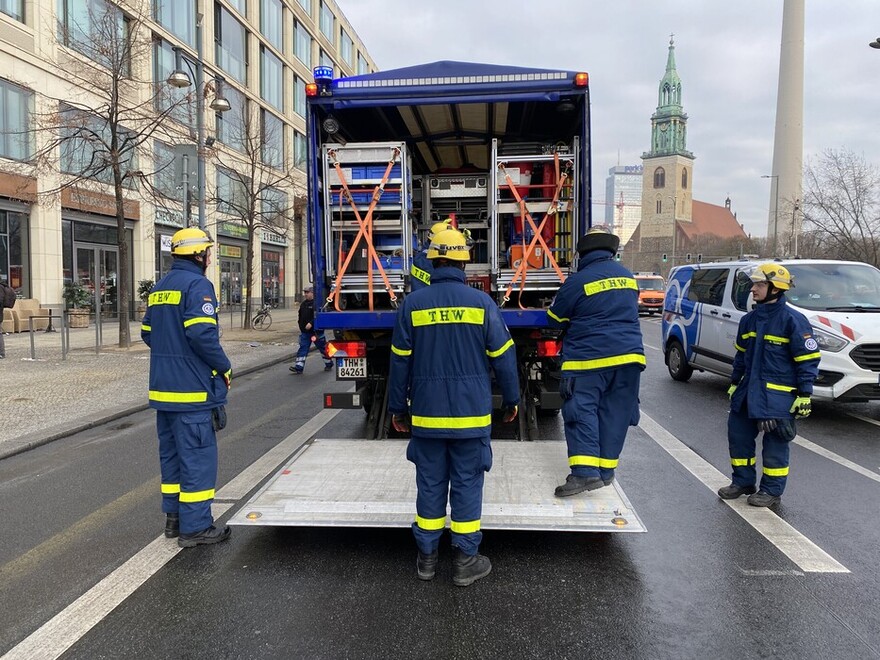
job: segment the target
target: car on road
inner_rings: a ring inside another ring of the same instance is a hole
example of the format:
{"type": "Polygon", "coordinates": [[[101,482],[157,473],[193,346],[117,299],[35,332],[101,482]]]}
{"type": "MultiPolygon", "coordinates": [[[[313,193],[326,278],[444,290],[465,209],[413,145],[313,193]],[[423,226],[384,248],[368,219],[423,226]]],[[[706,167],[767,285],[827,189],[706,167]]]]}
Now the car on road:
{"type": "Polygon", "coordinates": [[[646,313],[652,316],[656,313],[662,312],[665,298],[665,281],[658,273],[636,273],[635,276],[639,291],[638,308],[639,313],[646,313]]]}
{"type": "MultiPolygon", "coordinates": [[[[814,397],[818,399],[857,402],[880,400],[880,270],[866,263],[831,260],[776,260],[792,274],[794,287],[786,293],[787,303],[804,314],[811,324],[821,351],[819,374],[814,386],[814,397]]],[[[765,259],[686,265],[671,270],[666,293],[662,323],[662,337],[665,360],[670,376],[676,381],[687,381],[695,369],[729,377],[735,353],[734,343],[740,319],[753,305],[749,275],[765,259]]]]}

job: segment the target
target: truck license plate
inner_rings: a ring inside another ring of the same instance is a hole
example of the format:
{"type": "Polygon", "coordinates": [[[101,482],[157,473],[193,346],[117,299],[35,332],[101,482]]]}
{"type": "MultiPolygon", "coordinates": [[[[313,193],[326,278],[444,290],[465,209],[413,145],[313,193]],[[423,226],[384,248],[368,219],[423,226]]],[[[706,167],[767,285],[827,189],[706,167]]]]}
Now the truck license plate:
{"type": "Polygon", "coordinates": [[[345,357],[336,359],[336,367],[337,379],[363,379],[367,377],[367,361],[366,357],[356,358],[345,357]]]}

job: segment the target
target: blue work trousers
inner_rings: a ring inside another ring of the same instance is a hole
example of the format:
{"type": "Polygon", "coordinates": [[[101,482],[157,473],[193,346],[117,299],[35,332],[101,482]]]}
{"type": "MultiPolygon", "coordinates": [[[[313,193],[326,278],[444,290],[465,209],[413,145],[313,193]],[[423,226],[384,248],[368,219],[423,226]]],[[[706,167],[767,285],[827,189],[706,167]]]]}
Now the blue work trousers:
{"type": "Polygon", "coordinates": [[[211,410],[192,412],[175,412],[157,411],[157,426],[161,474],[162,506],[163,513],[180,513],[180,533],[185,534],[197,533],[212,526],[213,520],[211,509],[217,477],[218,454],[215,432],[213,428],[211,410]]]}
{"type": "MultiPolygon", "coordinates": [[[[738,411],[731,410],[728,419],[728,439],[732,468],[732,483],[738,486],[745,487],[754,486],[757,478],[756,469],[756,439],[759,432],[757,419],[749,419],[745,403],[738,411]]],[[[781,437],[778,430],[763,433],[762,450],[762,476],[759,489],[773,496],[782,496],[785,487],[789,470],[790,444],[781,437]]],[[[786,420],[792,427],[792,434],[796,433],[795,420],[786,420]]]]}
{"type": "Polygon", "coordinates": [[[580,477],[599,477],[606,481],[612,479],[630,425],[637,425],[639,420],[639,389],[641,365],[633,364],[563,378],[559,389],[563,399],[562,413],[571,473],[580,477]]]}
{"type": "Polygon", "coordinates": [[[416,465],[417,500],[416,505],[417,517],[412,526],[417,546],[422,553],[429,554],[437,550],[445,524],[448,500],[451,510],[451,528],[452,544],[467,555],[476,555],[483,535],[480,529],[484,475],[491,468],[492,460],[490,438],[488,434],[479,437],[442,439],[412,437],[407,448],[407,459],[416,465]]]}
{"type": "Polygon", "coordinates": [[[315,345],[321,354],[324,360],[325,367],[332,366],[333,362],[327,355],[326,351],[327,347],[326,339],[323,331],[300,332],[299,343],[299,348],[296,357],[294,367],[296,371],[301,372],[304,370],[305,361],[313,340],[315,345]]]}

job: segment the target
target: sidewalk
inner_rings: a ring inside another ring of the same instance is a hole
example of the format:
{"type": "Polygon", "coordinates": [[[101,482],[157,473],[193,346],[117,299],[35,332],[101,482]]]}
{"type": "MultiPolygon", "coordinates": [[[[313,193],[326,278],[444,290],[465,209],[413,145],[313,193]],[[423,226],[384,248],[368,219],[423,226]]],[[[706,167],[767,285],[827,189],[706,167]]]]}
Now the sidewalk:
{"type": "MultiPolygon", "coordinates": [[[[93,318],[90,328],[70,329],[71,349],[62,361],[61,332],[48,333],[41,331],[34,332],[35,360],[31,359],[31,336],[28,332],[5,335],[6,357],[0,361],[0,458],[10,455],[147,408],[149,349],[140,339],[140,322],[130,324],[132,346],[128,349],[118,349],[118,323],[103,323],[103,348],[96,354],[96,330],[93,318]]],[[[269,330],[240,329],[240,316],[223,315],[220,320],[222,331],[221,342],[232,363],[234,377],[293,358],[298,344],[297,309],[272,309],[273,324],[269,330]]]]}

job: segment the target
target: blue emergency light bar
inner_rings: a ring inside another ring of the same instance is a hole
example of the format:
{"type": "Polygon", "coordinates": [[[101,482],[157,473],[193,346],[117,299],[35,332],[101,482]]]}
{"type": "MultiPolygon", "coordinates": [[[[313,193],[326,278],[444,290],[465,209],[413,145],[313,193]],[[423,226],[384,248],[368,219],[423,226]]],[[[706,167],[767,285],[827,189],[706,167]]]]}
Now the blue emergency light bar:
{"type": "Polygon", "coordinates": [[[333,68],[326,66],[318,66],[313,69],[313,76],[316,83],[328,83],[333,81],[333,68]]]}

